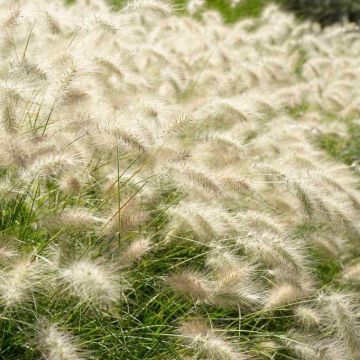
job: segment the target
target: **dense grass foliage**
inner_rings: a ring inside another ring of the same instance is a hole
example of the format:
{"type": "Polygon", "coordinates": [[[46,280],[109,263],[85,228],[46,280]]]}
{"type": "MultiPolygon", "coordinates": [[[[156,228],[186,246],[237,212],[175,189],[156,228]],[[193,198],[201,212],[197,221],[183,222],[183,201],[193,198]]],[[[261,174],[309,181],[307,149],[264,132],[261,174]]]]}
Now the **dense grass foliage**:
{"type": "Polygon", "coordinates": [[[21,360],[129,359],[234,360],[251,359],[360,360],[359,290],[360,286],[359,216],[360,202],[358,182],[360,91],[356,85],[360,77],[360,37],[352,25],[328,27],[324,31],[310,23],[301,23],[271,4],[259,16],[228,25],[217,12],[195,3],[184,11],[164,1],[136,0],[114,13],[102,0],[80,0],[68,7],[60,0],[36,0],[9,2],[1,1],[0,71],[1,125],[0,140],[0,319],[1,325],[0,358],[21,360]]]}

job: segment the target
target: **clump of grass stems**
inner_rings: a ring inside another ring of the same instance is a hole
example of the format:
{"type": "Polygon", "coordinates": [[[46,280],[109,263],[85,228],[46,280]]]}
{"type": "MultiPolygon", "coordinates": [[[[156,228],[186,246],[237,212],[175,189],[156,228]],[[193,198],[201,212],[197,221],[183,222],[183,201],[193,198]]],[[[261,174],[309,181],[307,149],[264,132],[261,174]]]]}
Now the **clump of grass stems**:
{"type": "Polygon", "coordinates": [[[1,17],[0,64],[0,284],[1,358],[30,360],[121,359],[210,359],[214,360],[257,359],[359,359],[360,332],[358,299],[359,279],[358,249],[360,196],[355,162],[349,166],[332,160],[324,150],[334,131],[344,142],[351,141],[345,124],[355,127],[359,113],[358,66],[359,36],[348,23],[346,32],[339,25],[322,31],[309,23],[300,23],[274,5],[268,6],[259,17],[226,25],[215,11],[196,11],[201,2],[188,5],[195,17],[177,15],[177,8],[165,1],[135,0],[116,13],[102,0],[79,0],[70,7],[57,0],[0,2],[1,17]]]}

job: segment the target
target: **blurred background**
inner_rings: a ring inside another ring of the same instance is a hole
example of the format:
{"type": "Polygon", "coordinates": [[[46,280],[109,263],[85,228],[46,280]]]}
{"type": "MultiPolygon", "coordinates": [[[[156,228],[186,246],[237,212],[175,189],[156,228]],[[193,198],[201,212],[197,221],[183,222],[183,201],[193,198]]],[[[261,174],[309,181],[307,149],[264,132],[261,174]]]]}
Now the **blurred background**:
{"type": "MultiPolygon", "coordinates": [[[[220,11],[225,21],[230,23],[236,21],[241,18],[258,16],[263,8],[271,3],[275,3],[281,6],[285,9],[294,13],[300,18],[305,20],[308,19],[318,22],[321,26],[327,26],[337,22],[347,21],[358,22],[360,18],[360,0],[173,0],[174,4],[178,7],[179,12],[185,12],[194,11],[195,14],[207,9],[214,9],[220,11]]],[[[107,0],[116,10],[122,7],[129,1],[125,0],[107,0]]],[[[77,0],[65,0],[69,5],[77,0]]]]}

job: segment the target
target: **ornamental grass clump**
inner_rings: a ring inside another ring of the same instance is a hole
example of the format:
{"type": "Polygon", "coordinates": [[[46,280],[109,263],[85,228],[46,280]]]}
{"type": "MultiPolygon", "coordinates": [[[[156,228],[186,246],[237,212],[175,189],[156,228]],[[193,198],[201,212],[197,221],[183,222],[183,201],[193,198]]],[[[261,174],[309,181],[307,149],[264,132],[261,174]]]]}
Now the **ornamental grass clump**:
{"type": "Polygon", "coordinates": [[[335,161],[322,149],[320,140],[335,133],[346,141],[351,137],[346,126],[356,126],[360,112],[359,70],[360,37],[352,24],[321,29],[308,22],[301,23],[272,4],[258,17],[226,26],[215,11],[198,11],[201,1],[188,7],[196,16],[180,16],[172,5],[166,1],[136,0],[114,13],[102,0],[79,0],[69,7],[56,0],[0,1],[0,6],[0,198],[0,358],[25,360],[128,359],[199,359],[224,360],[247,359],[301,359],[360,360],[359,290],[360,282],[358,254],[360,194],[353,168],[335,161]]]}

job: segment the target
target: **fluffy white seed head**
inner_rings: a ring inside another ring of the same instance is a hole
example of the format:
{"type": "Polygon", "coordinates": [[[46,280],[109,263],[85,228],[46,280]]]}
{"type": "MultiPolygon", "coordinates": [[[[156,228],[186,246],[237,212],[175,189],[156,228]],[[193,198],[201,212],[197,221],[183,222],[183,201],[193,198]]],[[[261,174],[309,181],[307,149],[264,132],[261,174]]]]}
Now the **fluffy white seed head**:
{"type": "Polygon", "coordinates": [[[306,329],[311,329],[320,325],[321,319],[320,314],[314,309],[310,307],[304,306],[299,306],[294,310],[295,314],[295,315],[302,326],[306,329]]]}
{"type": "Polygon", "coordinates": [[[343,279],[348,282],[360,283],[360,263],[358,264],[356,264],[352,265],[345,269],[343,276],[343,279]]]}
{"type": "Polygon", "coordinates": [[[122,298],[122,292],[125,288],[122,282],[121,274],[117,273],[115,264],[103,264],[98,260],[84,259],[73,262],[66,267],[59,270],[59,280],[65,291],[77,297],[83,303],[96,306],[106,306],[115,304],[120,302],[122,298]]]}
{"type": "Polygon", "coordinates": [[[121,253],[120,258],[120,264],[122,264],[122,266],[129,266],[135,263],[145,256],[151,249],[151,245],[152,245],[150,240],[146,238],[141,238],[131,242],[121,253]]]}
{"type": "Polygon", "coordinates": [[[79,232],[83,232],[95,227],[100,224],[104,223],[104,219],[96,215],[91,211],[86,208],[75,207],[73,208],[65,208],[58,216],[52,217],[46,220],[46,226],[51,230],[63,230],[65,229],[69,231],[79,232]]]}
{"type": "Polygon", "coordinates": [[[44,322],[39,325],[38,333],[36,339],[37,346],[41,352],[45,359],[52,360],[80,360],[85,359],[84,353],[76,343],[76,342],[72,335],[60,329],[57,325],[44,322]]]}
{"type": "Polygon", "coordinates": [[[28,256],[17,259],[9,265],[1,272],[0,283],[0,298],[5,307],[12,308],[18,306],[30,300],[32,295],[38,290],[42,280],[45,282],[45,270],[42,264],[37,260],[32,259],[32,258],[28,256]]]}
{"type": "Polygon", "coordinates": [[[290,284],[285,283],[274,287],[269,293],[265,306],[267,309],[271,309],[283,307],[288,305],[292,305],[298,302],[303,296],[303,292],[297,287],[290,284]]]}
{"type": "Polygon", "coordinates": [[[360,327],[358,322],[359,310],[358,304],[353,296],[349,294],[334,293],[329,295],[321,295],[319,299],[321,305],[323,305],[322,311],[327,321],[325,325],[328,330],[334,333],[339,342],[342,343],[347,352],[352,356],[356,357],[359,356],[360,342],[360,327]]]}
{"type": "Polygon", "coordinates": [[[170,276],[166,279],[166,283],[174,290],[179,293],[189,297],[193,300],[202,302],[207,301],[212,291],[211,282],[202,274],[196,271],[184,270],[184,271],[176,273],[170,276]]]}
{"type": "Polygon", "coordinates": [[[185,342],[189,348],[193,349],[196,353],[201,354],[212,360],[237,360],[246,359],[246,356],[237,351],[231,343],[216,333],[200,320],[192,320],[191,321],[187,321],[182,324],[179,330],[185,342]]]}

